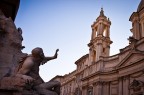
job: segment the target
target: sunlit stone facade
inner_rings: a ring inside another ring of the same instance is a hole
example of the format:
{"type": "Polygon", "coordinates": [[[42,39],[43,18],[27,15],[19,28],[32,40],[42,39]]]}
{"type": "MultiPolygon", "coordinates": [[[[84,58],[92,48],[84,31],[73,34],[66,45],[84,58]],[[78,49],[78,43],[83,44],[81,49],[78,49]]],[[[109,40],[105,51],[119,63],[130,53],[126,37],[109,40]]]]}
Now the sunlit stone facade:
{"type": "Polygon", "coordinates": [[[111,21],[104,14],[104,12],[102,8],[99,16],[96,20],[92,25],[92,34],[90,42],[88,45],[89,47],[89,54],[87,54],[83,56],[75,62],[77,66],[76,70],[70,73],[63,76],[57,76],[52,79],[52,80],[56,80],[60,81],[62,85],[61,88],[61,95],[144,95],[144,0],[141,0],[141,1],[138,7],[137,12],[133,12],[129,19],[132,23],[132,29],[130,29],[132,33],[132,35],[129,39],[129,45],[120,50],[120,53],[117,54],[109,57],[110,45],[112,42],[110,39],[110,29],[111,21]]]}

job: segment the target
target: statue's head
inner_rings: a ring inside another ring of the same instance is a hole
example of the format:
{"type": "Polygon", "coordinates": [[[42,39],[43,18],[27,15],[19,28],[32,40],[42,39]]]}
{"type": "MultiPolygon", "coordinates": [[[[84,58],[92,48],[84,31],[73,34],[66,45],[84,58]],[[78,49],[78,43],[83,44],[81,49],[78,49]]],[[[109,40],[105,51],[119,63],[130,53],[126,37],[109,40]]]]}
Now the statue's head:
{"type": "Polygon", "coordinates": [[[44,57],[43,49],[39,47],[37,47],[33,49],[31,53],[32,53],[32,56],[43,59],[44,57]]]}

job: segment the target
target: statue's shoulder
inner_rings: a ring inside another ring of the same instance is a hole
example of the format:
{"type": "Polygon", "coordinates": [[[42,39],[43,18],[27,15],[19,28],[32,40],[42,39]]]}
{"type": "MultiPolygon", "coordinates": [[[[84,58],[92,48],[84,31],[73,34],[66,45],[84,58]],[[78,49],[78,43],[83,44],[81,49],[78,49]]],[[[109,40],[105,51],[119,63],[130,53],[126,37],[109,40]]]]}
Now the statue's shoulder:
{"type": "Polygon", "coordinates": [[[32,56],[30,55],[26,54],[20,58],[19,63],[19,64],[16,69],[16,72],[20,70],[23,66],[27,66],[33,63],[32,62],[32,61],[30,57],[32,56]]]}
{"type": "Polygon", "coordinates": [[[24,54],[20,59],[19,62],[20,64],[24,62],[28,57],[29,55],[28,54],[24,54]]]}
{"type": "Polygon", "coordinates": [[[23,65],[28,66],[32,66],[34,64],[33,57],[31,55],[27,55],[23,60],[22,63],[23,61],[23,65]]]}

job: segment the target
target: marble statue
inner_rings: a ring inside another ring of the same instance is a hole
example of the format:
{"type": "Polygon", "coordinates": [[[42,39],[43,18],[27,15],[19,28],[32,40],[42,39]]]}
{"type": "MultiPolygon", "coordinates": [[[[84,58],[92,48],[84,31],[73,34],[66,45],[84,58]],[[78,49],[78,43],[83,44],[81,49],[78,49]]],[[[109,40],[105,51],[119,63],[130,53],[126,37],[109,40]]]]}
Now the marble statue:
{"type": "Polygon", "coordinates": [[[38,47],[36,48],[34,48],[31,53],[33,54],[29,55],[21,60],[21,62],[18,68],[17,72],[15,76],[18,77],[19,77],[25,80],[26,83],[31,84],[32,82],[33,86],[34,87],[32,88],[37,90],[39,94],[46,95],[60,95],[60,83],[57,81],[44,82],[42,78],[40,77],[39,72],[39,66],[44,64],[48,61],[53,60],[51,59],[56,59],[58,54],[56,53],[60,50],[57,49],[55,55],[51,57],[45,57],[43,51],[43,49],[38,47]]]}
{"type": "Polygon", "coordinates": [[[39,66],[45,64],[46,62],[57,58],[59,49],[57,49],[53,57],[45,57],[44,52],[43,54],[43,49],[38,47],[32,50],[32,54],[28,55],[24,53],[23,54],[21,50],[25,47],[23,46],[22,45],[23,38],[22,35],[22,30],[21,28],[17,28],[10,16],[7,18],[3,13],[0,9],[0,52],[0,95],[60,95],[60,84],[58,81],[54,81],[44,82],[42,78],[40,77],[39,72],[39,66]]]}

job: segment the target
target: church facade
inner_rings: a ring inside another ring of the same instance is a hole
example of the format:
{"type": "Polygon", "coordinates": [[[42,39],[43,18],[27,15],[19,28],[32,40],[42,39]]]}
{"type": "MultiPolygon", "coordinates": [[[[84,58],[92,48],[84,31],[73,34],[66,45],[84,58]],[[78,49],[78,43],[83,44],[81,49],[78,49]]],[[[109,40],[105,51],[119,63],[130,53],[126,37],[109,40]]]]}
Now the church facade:
{"type": "Polygon", "coordinates": [[[61,82],[61,95],[144,95],[144,0],[141,0],[141,1],[138,7],[137,12],[133,12],[129,19],[132,23],[132,29],[130,29],[132,33],[132,35],[129,39],[129,45],[120,50],[120,53],[117,54],[112,56],[109,55],[110,49],[110,44],[112,44],[112,42],[110,38],[110,31],[111,21],[104,14],[104,12],[102,8],[99,16],[96,20],[91,26],[92,30],[92,33],[90,42],[88,45],[89,49],[89,53],[83,56],[74,63],[77,65],[77,69],[70,73],[63,76],[57,76],[52,79],[53,80],[57,80],[61,82]]]}

